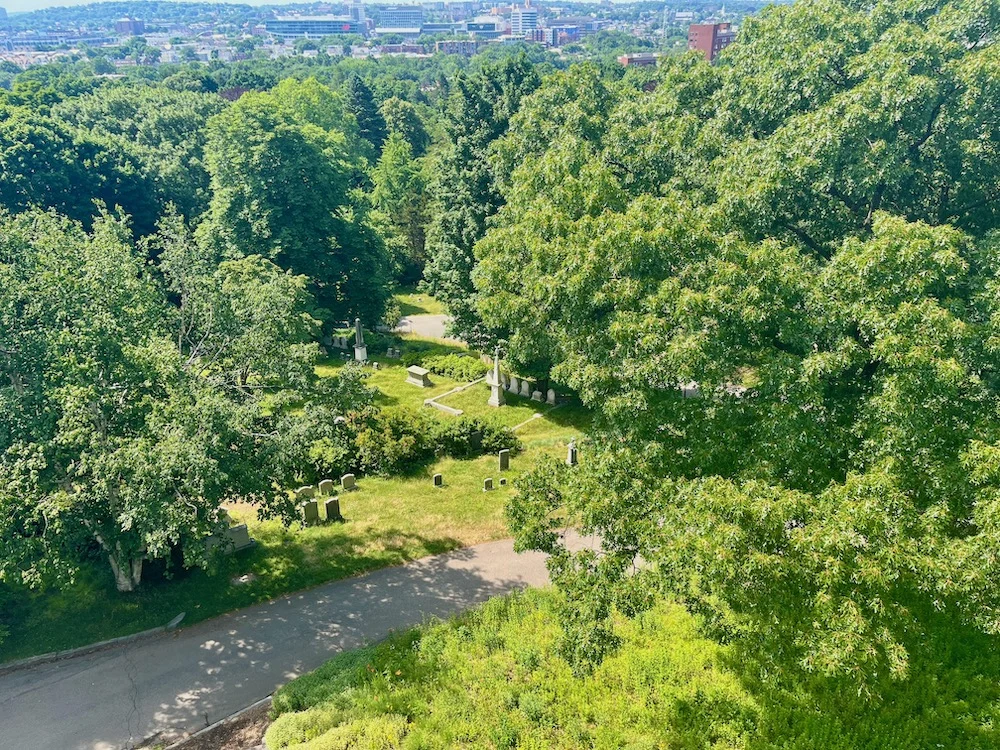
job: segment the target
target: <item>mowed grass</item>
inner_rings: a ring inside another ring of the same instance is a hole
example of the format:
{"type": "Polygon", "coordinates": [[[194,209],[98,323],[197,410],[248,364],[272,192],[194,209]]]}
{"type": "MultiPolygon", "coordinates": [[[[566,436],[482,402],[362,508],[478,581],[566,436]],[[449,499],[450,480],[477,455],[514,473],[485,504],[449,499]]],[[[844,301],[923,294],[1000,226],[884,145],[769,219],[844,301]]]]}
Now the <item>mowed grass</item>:
{"type": "Polygon", "coordinates": [[[395,298],[400,307],[400,311],[402,316],[430,314],[446,314],[445,306],[430,295],[411,289],[404,289],[396,294],[395,298]]]}
{"type": "MultiPolygon", "coordinates": [[[[0,622],[10,628],[10,636],[0,644],[0,662],[83,645],[160,626],[184,611],[186,625],[288,593],[429,555],[508,536],[502,509],[514,491],[512,484],[520,474],[532,467],[541,455],[564,457],[566,442],[587,430],[589,415],[583,408],[568,405],[555,408],[513,396],[500,410],[487,406],[488,388],[482,384],[447,398],[456,400],[470,415],[492,419],[511,427],[539,412],[545,413],[516,431],[525,449],[512,457],[510,470],[500,474],[496,455],[469,460],[442,459],[414,468],[406,477],[359,477],[359,490],[342,495],[341,506],[346,523],[305,528],[297,523],[287,528],[277,521],[259,521],[251,507],[233,506],[231,516],[247,524],[257,547],[221,561],[214,570],[183,570],[178,564],[168,578],[164,561],[147,562],[144,582],[137,593],[117,594],[107,562],[100,558],[84,568],[75,583],[58,590],[35,592],[18,591],[3,604],[0,622]],[[434,473],[442,473],[446,486],[435,488],[431,479],[434,473]],[[494,492],[482,492],[484,478],[494,478],[494,492]],[[253,580],[242,585],[236,580],[249,574],[253,580]],[[501,476],[509,480],[507,486],[500,487],[501,476]]],[[[378,403],[423,408],[423,399],[449,391],[460,383],[433,374],[434,389],[422,389],[405,382],[405,368],[397,360],[382,360],[383,369],[371,371],[369,383],[379,389],[378,403]]],[[[333,374],[344,363],[332,360],[319,368],[320,374],[333,374]]],[[[453,418],[435,411],[437,419],[453,418]]]]}

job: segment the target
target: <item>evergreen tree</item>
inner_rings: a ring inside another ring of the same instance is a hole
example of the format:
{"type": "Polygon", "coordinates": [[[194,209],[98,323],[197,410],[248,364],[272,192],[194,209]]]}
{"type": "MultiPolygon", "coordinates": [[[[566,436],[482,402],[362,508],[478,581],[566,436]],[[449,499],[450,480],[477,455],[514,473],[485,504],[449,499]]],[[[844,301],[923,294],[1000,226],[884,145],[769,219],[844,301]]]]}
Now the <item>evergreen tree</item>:
{"type": "Polygon", "coordinates": [[[386,124],[372,93],[370,89],[357,74],[348,79],[347,94],[348,109],[354,116],[357,122],[360,135],[366,141],[371,144],[374,149],[376,156],[380,154],[386,135],[386,124]]]}

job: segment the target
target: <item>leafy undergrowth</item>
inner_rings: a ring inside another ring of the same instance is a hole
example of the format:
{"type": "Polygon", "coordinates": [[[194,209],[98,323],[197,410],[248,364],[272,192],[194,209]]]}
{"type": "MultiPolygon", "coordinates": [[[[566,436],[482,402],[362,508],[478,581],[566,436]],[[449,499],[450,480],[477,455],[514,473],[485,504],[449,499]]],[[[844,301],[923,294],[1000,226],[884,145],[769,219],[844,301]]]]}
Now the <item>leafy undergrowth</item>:
{"type": "Polygon", "coordinates": [[[532,591],[491,600],[481,608],[450,621],[402,633],[378,645],[341,656],[278,691],[272,712],[279,715],[267,733],[267,748],[305,750],[480,747],[485,748],[741,748],[756,713],[754,701],[741,687],[738,679],[720,667],[724,649],[697,634],[694,621],[681,607],[667,604],[623,627],[624,647],[589,676],[577,677],[558,655],[557,595],[550,591],[532,591]]]}
{"type": "Polygon", "coordinates": [[[663,603],[633,621],[620,623],[621,647],[591,674],[577,677],[559,657],[558,594],[550,589],[502,597],[454,619],[401,633],[377,645],[340,655],[316,671],[288,684],[275,695],[272,714],[276,717],[266,736],[268,750],[368,750],[454,748],[596,749],[835,750],[985,749],[1000,747],[1000,657],[987,641],[948,631],[916,661],[909,680],[884,682],[872,698],[825,679],[803,678],[780,685],[773,675],[761,680],[766,654],[751,659],[700,635],[695,619],[677,604],[663,603]]]}

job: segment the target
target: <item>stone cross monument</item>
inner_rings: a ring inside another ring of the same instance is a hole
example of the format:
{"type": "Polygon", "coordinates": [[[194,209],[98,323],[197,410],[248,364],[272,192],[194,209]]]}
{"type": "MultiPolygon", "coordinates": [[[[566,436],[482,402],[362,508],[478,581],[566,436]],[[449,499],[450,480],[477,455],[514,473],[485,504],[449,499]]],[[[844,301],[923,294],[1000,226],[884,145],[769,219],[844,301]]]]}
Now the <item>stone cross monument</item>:
{"type": "Polygon", "coordinates": [[[504,390],[501,378],[499,360],[500,362],[500,349],[498,345],[495,349],[493,367],[492,372],[487,375],[487,383],[490,387],[491,394],[487,404],[492,407],[502,407],[505,403],[505,397],[504,390]]]}
{"type": "Polygon", "coordinates": [[[360,318],[355,318],[355,342],[354,346],[355,356],[355,360],[359,362],[363,362],[367,361],[367,348],[364,342],[363,331],[360,318]]]}

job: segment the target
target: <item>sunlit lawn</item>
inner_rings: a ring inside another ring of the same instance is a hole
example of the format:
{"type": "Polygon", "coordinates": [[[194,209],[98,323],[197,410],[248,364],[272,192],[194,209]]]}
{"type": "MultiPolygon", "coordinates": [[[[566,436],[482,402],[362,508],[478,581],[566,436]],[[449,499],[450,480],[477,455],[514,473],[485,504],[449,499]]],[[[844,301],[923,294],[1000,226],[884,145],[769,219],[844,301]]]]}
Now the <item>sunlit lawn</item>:
{"type": "Polygon", "coordinates": [[[427,314],[446,314],[443,304],[430,295],[410,289],[405,289],[396,294],[395,298],[399,304],[401,314],[405,316],[427,314]]]}
{"type": "MultiPolygon", "coordinates": [[[[179,570],[174,578],[164,578],[162,561],[147,564],[146,580],[136,594],[117,594],[106,561],[98,560],[84,570],[77,583],[58,591],[19,595],[6,605],[1,622],[10,626],[10,637],[0,645],[0,662],[78,646],[162,625],[183,611],[186,625],[293,591],[428,555],[507,536],[502,510],[514,488],[498,485],[501,475],[511,481],[534,464],[542,454],[564,457],[566,442],[587,430],[589,414],[573,405],[554,407],[509,395],[508,405],[498,409],[486,405],[490,390],[482,383],[446,398],[443,402],[512,427],[539,413],[544,414],[517,429],[525,449],[511,458],[511,470],[500,474],[496,455],[467,460],[441,459],[413,469],[412,475],[391,478],[359,477],[359,490],[342,495],[341,508],[347,522],[310,528],[284,527],[277,521],[258,522],[252,507],[233,507],[232,516],[247,523],[257,547],[224,560],[215,572],[179,570]],[[484,478],[494,477],[494,492],[482,492],[484,478]],[[441,472],[446,486],[435,489],[431,476],[441,472]],[[238,586],[233,580],[252,573],[252,582],[238,586]]],[[[405,368],[397,360],[384,360],[382,369],[371,371],[369,383],[380,390],[379,403],[423,408],[424,399],[447,392],[459,383],[433,374],[434,388],[424,389],[405,383],[405,368]]],[[[334,373],[344,363],[332,360],[318,369],[321,375],[334,373]]],[[[433,412],[439,419],[452,419],[442,412],[433,412]]]]}

